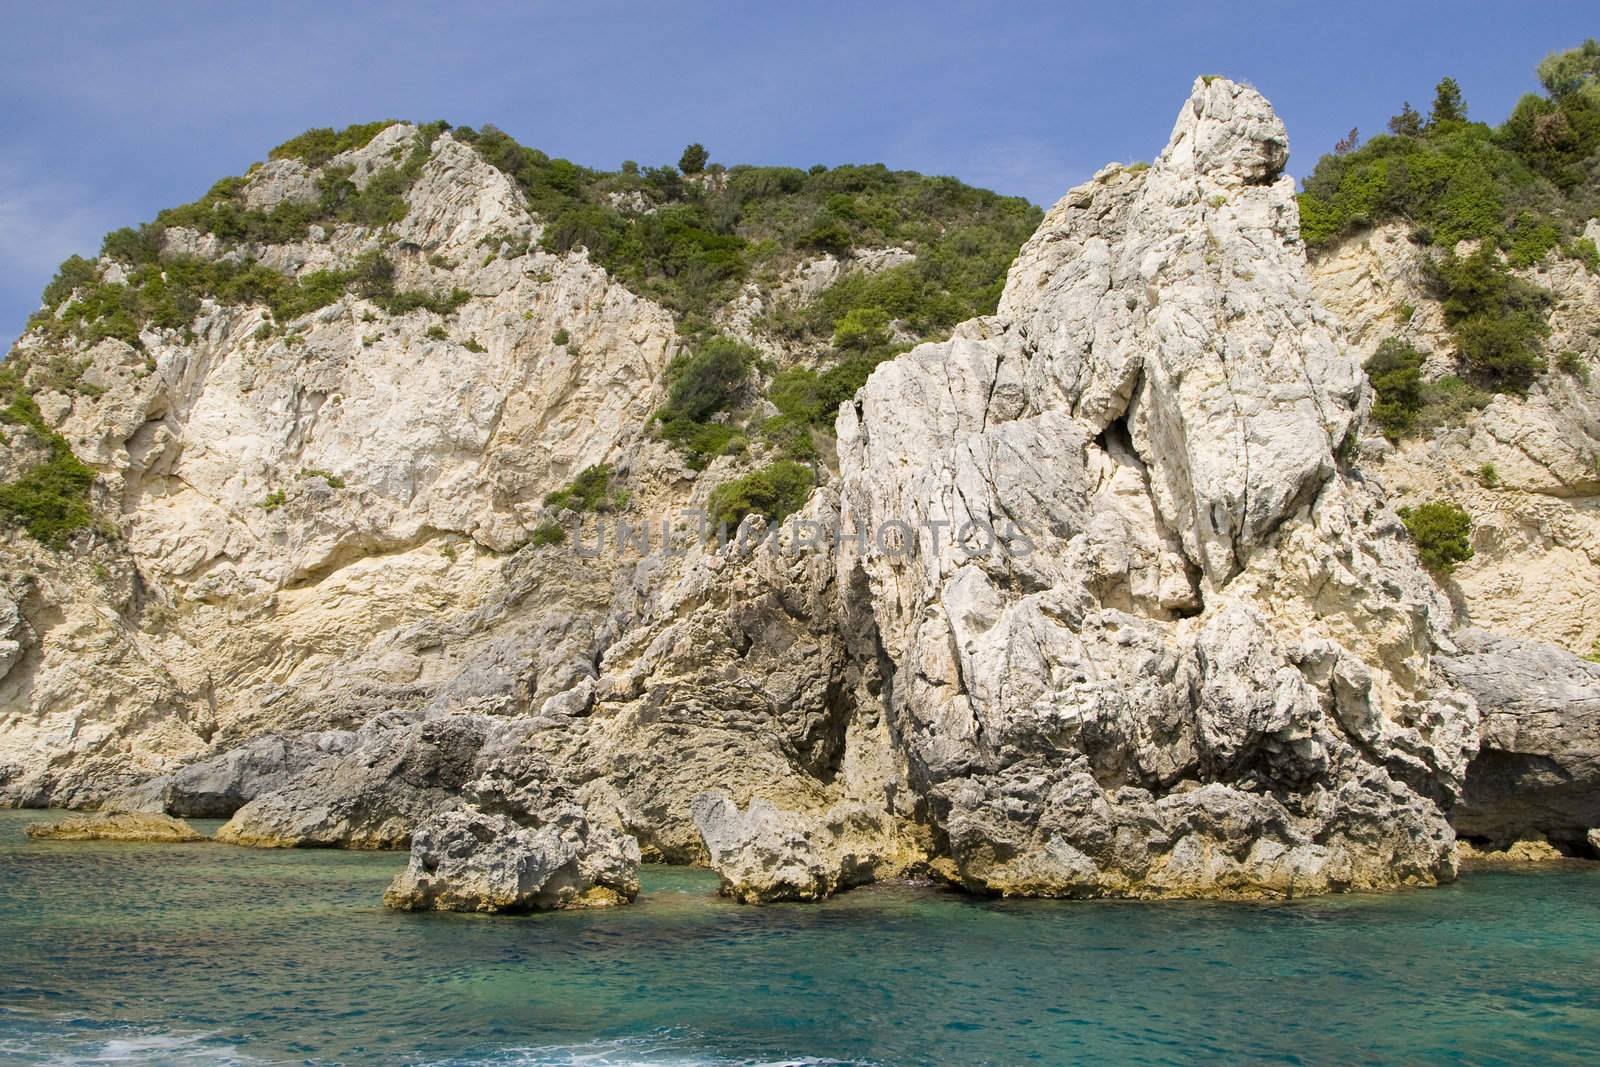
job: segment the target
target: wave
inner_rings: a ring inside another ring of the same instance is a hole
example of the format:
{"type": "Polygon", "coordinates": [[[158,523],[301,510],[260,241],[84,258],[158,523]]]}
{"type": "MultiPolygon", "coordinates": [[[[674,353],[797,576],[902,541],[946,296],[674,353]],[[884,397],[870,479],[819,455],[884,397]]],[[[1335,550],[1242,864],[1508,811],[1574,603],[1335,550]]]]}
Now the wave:
{"type": "MultiPolygon", "coordinates": [[[[339,1056],[327,1061],[294,1055],[267,1058],[248,1054],[213,1032],[180,1032],[87,1020],[58,1020],[50,1024],[11,1010],[0,1010],[0,1065],[24,1064],[63,1067],[98,1064],[171,1065],[178,1067],[251,1067],[283,1063],[356,1062],[339,1056]]],[[[571,1044],[510,1046],[441,1059],[428,1058],[421,1050],[384,1055],[381,1061],[406,1063],[422,1067],[866,1067],[870,1064],[806,1056],[744,1056],[710,1052],[704,1036],[682,1030],[663,1030],[640,1036],[600,1039],[571,1044]]]]}

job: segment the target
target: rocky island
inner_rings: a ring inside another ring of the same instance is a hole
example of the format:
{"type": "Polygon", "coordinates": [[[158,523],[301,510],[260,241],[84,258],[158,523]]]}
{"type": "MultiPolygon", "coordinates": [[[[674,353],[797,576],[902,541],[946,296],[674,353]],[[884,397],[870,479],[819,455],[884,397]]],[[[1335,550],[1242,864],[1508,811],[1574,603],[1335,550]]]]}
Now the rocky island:
{"type": "MultiPolygon", "coordinates": [[[[1296,194],[1285,127],[1254,88],[1201,77],[1154,161],[1106,167],[1049,209],[883,168],[720,168],[691,150],[677,168],[591,172],[483,131],[396,122],[308,133],[194,203],[108,237],[99,258],[68,260],[0,372],[0,802],[228,819],[217,838],[254,847],[411,848],[386,900],[395,908],[512,911],[627,903],[643,860],[709,864],[740,901],[811,900],[874,881],[916,874],[984,894],[1066,897],[1275,897],[1441,883],[1457,876],[1458,836],[1489,852],[1526,841],[1594,857],[1600,814],[1600,666],[1582,657],[1600,642],[1600,386],[1587,372],[1600,347],[1600,222],[1559,218],[1535,256],[1518,221],[1505,241],[1360,214],[1344,181],[1382,153],[1340,155],[1296,194]],[[1526,324],[1537,363],[1505,335],[1485,351],[1473,315],[1526,324]]],[[[1417,145],[1471,133],[1444,91],[1417,145]]]]}

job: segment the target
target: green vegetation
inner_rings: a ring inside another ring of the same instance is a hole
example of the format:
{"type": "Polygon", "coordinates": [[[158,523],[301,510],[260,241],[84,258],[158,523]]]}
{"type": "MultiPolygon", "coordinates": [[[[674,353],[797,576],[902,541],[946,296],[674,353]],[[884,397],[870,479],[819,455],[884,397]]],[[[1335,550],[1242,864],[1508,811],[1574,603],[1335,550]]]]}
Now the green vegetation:
{"type": "Polygon", "coordinates": [[[1564,350],[1556,357],[1556,366],[1562,372],[1577,379],[1583,384],[1587,385],[1590,381],[1591,373],[1588,360],[1584,356],[1572,350],[1564,350]]]}
{"type": "Polygon", "coordinates": [[[1408,104],[1390,122],[1390,134],[1376,136],[1357,149],[1349,142],[1317,163],[1300,196],[1303,237],[1310,248],[1322,248],[1363,227],[1392,218],[1411,222],[1420,238],[1448,249],[1463,239],[1482,239],[1507,252],[1517,266],[1531,263],[1574,239],[1600,199],[1594,167],[1600,147],[1600,99],[1590,75],[1578,91],[1565,88],[1572,80],[1545,83],[1550,96],[1526,95],[1501,127],[1470,121],[1458,85],[1449,77],[1440,82],[1431,114],[1425,122],[1408,104]]]}
{"type": "Polygon", "coordinates": [[[605,464],[597,464],[584,469],[565,487],[547,494],[543,500],[544,506],[555,509],[568,509],[578,512],[608,512],[625,506],[627,497],[624,492],[611,490],[611,469],[605,464]]]}
{"type": "Polygon", "coordinates": [[[678,165],[680,170],[686,175],[691,175],[703,172],[709,159],[708,151],[699,143],[690,143],[680,157],[678,165]]]}
{"type": "Polygon", "coordinates": [[[313,478],[321,478],[331,489],[343,489],[346,484],[342,477],[324,469],[316,468],[307,468],[300,471],[298,477],[302,479],[313,478]]]}
{"type": "Polygon", "coordinates": [[[269,512],[277,510],[286,504],[286,491],[280,488],[267,493],[260,505],[265,510],[269,512]]]}
{"type": "Polygon", "coordinates": [[[1498,487],[1501,483],[1496,466],[1491,462],[1486,462],[1479,467],[1476,473],[1480,484],[1485,488],[1493,489],[1498,487]]]}
{"type": "MultiPolygon", "coordinates": [[[[1545,350],[1549,294],[1511,273],[1559,255],[1582,262],[1592,272],[1600,272],[1600,249],[1580,234],[1585,222],[1600,212],[1600,42],[1591,40],[1576,48],[1550,55],[1537,67],[1544,94],[1526,94],[1499,127],[1471,120],[1458,83],[1441,79],[1426,119],[1407,103],[1389,123],[1389,131],[1359,146],[1352,136],[1318,162],[1299,195],[1302,234],[1309,248],[1323,249],[1364,227],[1394,219],[1410,224],[1414,239],[1441,249],[1432,277],[1456,345],[1462,380],[1444,389],[1437,405],[1426,402],[1430,388],[1383,360],[1373,373],[1391,375],[1379,391],[1375,416],[1391,438],[1411,431],[1404,409],[1411,406],[1420,429],[1422,408],[1471,410],[1484,391],[1521,393],[1548,368],[1545,350]],[[1463,239],[1479,242],[1475,250],[1458,258],[1454,250],[1463,239]]],[[[1574,358],[1561,357],[1557,366],[1576,377],[1580,372],[1574,358]]]]}
{"type": "MultiPolygon", "coordinates": [[[[545,223],[541,246],[558,254],[581,247],[620,282],[676,312],[685,352],[668,370],[667,400],[653,416],[654,429],[700,469],[714,457],[759,449],[760,477],[723,495],[732,513],[745,504],[777,513],[799,470],[825,447],[835,412],[881,361],[996,305],[1010,261],[1042,217],[1036,206],[944,179],[872,166],[723,168],[698,144],[688,146],[675,167],[626,164],[617,172],[596,171],[523,147],[499,130],[456,129],[455,136],[513,179],[545,223]],[[777,374],[749,348],[713,331],[713,314],[750,280],[770,285],[802,260],[827,253],[846,260],[865,248],[900,248],[906,259],[887,270],[846,269],[819,300],[775,309],[764,324],[805,354],[800,365],[777,374]],[[769,390],[779,414],[753,419],[750,413],[769,390]]],[[[253,335],[261,343],[300,341],[292,321],[354,295],[393,315],[421,309],[445,317],[470,297],[462,290],[440,293],[397,289],[395,265],[383,251],[371,251],[353,263],[292,278],[258,263],[262,245],[308,240],[316,226],[351,224],[379,230],[406,217],[406,195],[447,123],[431,123],[358,188],[351,168],[335,163],[338,154],[368,145],[388,121],[335,129],[312,129],[272,150],[272,160],[295,159],[314,169],[315,197],[266,209],[249,206],[244,178],[224,178],[196,202],[160,213],[152,223],[108,234],[101,252],[120,267],[110,274],[95,261],[74,257],[63,264],[31,326],[48,343],[90,344],[111,337],[140,350],[149,331],[189,331],[205,300],[271,311],[253,335]],[[168,251],[167,231],[177,226],[212,235],[233,255],[215,261],[168,251]]],[[[64,364],[57,375],[85,394],[94,390],[64,364]]],[[[590,500],[581,476],[565,492],[573,504],[590,500]]],[[[524,251],[495,239],[489,255],[524,251]]],[[[455,265],[435,252],[428,261],[442,271],[455,265]]],[[[554,345],[572,346],[567,328],[551,337],[554,345]]],[[[448,338],[448,326],[434,322],[427,335],[448,338]]],[[[262,504],[271,510],[284,504],[280,489],[262,504]]],[[[477,337],[468,337],[467,350],[484,351],[477,337]]]]}
{"type": "Polygon", "coordinates": [[[714,336],[674,360],[667,370],[668,400],[653,415],[657,435],[687,453],[692,467],[702,468],[710,457],[740,450],[744,438],[737,426],[723,418],[748,390],[756,352],[744,345],[720,335],[714,336]]]}
{"type": "Polygon", "coordinates": [[[1452,331],[1460,360],[1483,381],[1497,391],[1524,392],[1535,376],[1549,369],[1543,351],[1543,341],[1550,331],[1544,313],[1550,297],[1545,291],[1516,277],[1501,264],[1493,247],[1485,241],[1474,254],[1461,259],[1449,253],[1432,267],[1442,298],[1445,318],[1452,331]]]}
{"type": "MultiPolygon", "coordinates": [[[[38,440],[48,452],[47,458],[0,487],[0,519],[23,526],[36,540],[60,548],[72,533],[93,525],[87,497],[94,480],[94,472],[75,457],[67,441],[46,422],[24,383],[24,368],[12,360],[0,366],[0,423],[19,427],[38,440]]],[[[15,438],[8,440],[8,447],[16,447],[15,438]]]]}
{"type": "Polygon", "coordinates": [[[540,547],[564,543],[567,539],[567,534],[563,527],[553,522],[547,522],[541,524],[532,531],[529,541],[533,546],[540,547]]]}
{"type": "Polygon", "coordinates": [[[308,130],[273,149],[269,154],[270,160],[297,158],[311,167],[319,166],[338,154],[364,147],[383,130],[398,120],[389,119],[376,122],[354,125],[337,132],[329,128],[315,128],[308,130]]]}
{"type": "MultiPolygon", "coordinates": [[[[142,349],[141,333],[147,329],[187,330],[207,297],[224,304],[261,304],[270,308],[276,321],[287,322],[333,303],[349,293],[368,299],[395,315],[420,308],[447,315],[471,297],[459,288],[446,295],[395,289],[393,264],[379,251],[365,254],[346,270],[312,272],[296,280],[252,261],[209,260],[188,256],[167,256],[130,263],[127,284],[104,281],[97,267],[85,273],[69,259],[46,291],[58,294],[64,305],[38,311],[29,325],[54,341],[72,337],[90,345],[109,337],[142,349]]],[[[263,341],[273,334],[266,324],[255,335],[263,341]]]]}
{"type": "Polygon", "coordinates": [[[1423,408],[1422,355],[1412,346],[1396,338],[1390,338],[1382,343],[1364,366],[1376,394],[1370,415],[1388,439],[1396,441],[1415,430],[1418,412],[1423,408]]]}
{"type": "MultiPolygon", "coordinates": [[[[458,127],[452,135],[473,145],[482,157],[515,179],[528,197],[530,207],[548,220],[541,245],[558,254],[580,246],[623,283],[683,314],[698,333],[712,309],[732,296],[753,274],[769,275],[818,251],[846,255],[854,248],[900,246],[918,254],[918,265],[900,295],[936,307],[918,308],[921,319],[947,327],[965,318],[992,311],[1011,258],[1041,220],[1040,210],[1020,198],[1003,197],[948,179],[891,171],[881,165],[828,168],[731,167],[720,182],[685,182],[677,167],[625,167],[617,172],[594,171],[525,147],[491,126],[478,131],[458,127]],[[646,214],[616,206],[612,194],[640,196],[653,209],[646,214]]],[[[684,174],[705,166],[705,159],[693,144],[679,161],[684,174]]]]}
{"type": "Polygon", "coordinates": [[[713,525],[726,524],[731,531],[749,514],[762,514],[772,524],[780,523],[803,506],[816,482],[811,467],[791,460],[779,460],[738,479],[718,485],[711,493],[708,504],[709,519],[713,525]]]}
{"type": "Polygon", "coordinates": [[[1364,367],[1376,393],[1370,417],[1391,442],[1440,427],[1461,425],[1472,414],[1487,405],[1492,395],[1451,374],[1431,383],[1422,380],[1423,355],[1410,345],[1396,337],[1382,343],[1364,367]]]}
{"type": "Polygon", "coordinates": [[[1472,525],[1468,514],[1449,502],[1433,501],[1411,508],[1403,508],[1398,512],[1417,547],[1420,559],[1425,566],[1439,574],[1450,574],[1457,563],[1471,559],[1474,554],[1470,541],[1472,525]]]}

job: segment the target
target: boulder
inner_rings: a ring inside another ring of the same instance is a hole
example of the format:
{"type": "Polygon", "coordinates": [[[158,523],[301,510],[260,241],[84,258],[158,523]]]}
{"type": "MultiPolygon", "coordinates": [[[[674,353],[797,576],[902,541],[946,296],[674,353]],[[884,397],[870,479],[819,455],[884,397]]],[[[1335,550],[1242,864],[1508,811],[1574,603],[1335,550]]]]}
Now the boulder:
{"type": "Polygon", "coordinates": [[[821,900],[840,890],[898,874],[908,850],[896,846],[894,834],[883,814],[859,803],[838,805],[819,816],[781,809],[767,799],[756,797],[742,811],[726,793],[708,792],[696,797],[691,810],[713,868],[719,876],[722,893],[744,903],[821,900]]]}
{"type": "Polygon", "coordinates": [[[631,902],[638,893],[639,848],[633,839],[613,829],[591,825],[580,807],[573,806],[543,813],[547,820],[537,827],[523,826],[507,816],[466,808],[436,812],[413,831],[409,866],[395,878],[384,894],[384,903],[393,909],[483,912],[518,912],[612,906],[631,902]]]}

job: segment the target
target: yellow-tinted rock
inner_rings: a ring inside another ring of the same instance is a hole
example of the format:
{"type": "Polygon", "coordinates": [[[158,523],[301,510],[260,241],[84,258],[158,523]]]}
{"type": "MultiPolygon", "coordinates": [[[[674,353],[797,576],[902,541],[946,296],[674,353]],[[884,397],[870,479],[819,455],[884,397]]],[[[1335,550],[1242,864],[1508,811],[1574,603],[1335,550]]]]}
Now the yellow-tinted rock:
{"type": "Polygon", "coordinates": [[[167,843],[185,843],[205,840],[204,836],[183,820],[160,814],[125,812],[98,812],[72,816],[55,822],[36,824],[28,827],[26,832],[30,838],[41,840],[86,840],[167,843]]]}

